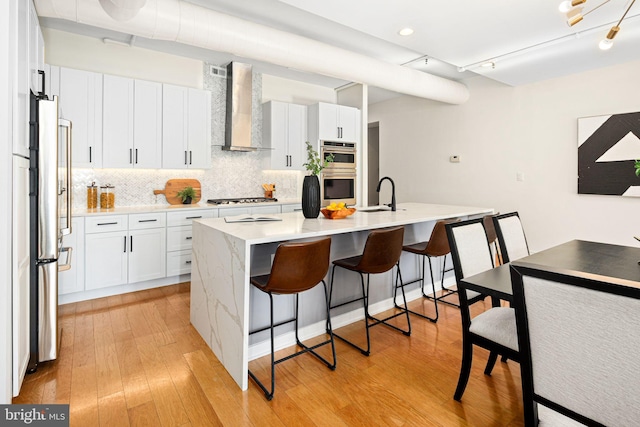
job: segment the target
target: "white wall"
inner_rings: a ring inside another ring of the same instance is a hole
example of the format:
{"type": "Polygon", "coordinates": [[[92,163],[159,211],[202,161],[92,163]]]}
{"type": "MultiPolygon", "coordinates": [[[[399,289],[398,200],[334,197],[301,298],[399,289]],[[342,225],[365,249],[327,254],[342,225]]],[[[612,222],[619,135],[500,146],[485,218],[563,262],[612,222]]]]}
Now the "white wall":
{"type": "Polygon", "coordinates": [[[83,36],[42,27],[45,44],[45,62],[49,64],[108,74],[197,88],[201,89],[203,84],[202,73],[203,62],[197,60],[136,47],[131,47],[104,43],[99,39],[83,36]]]}
{"type": "Polygon", "coordinates": [[[304,105],[309,105],[320,102],[336,103],[336,93],[334,89],[312,84],[286,79],[270,75],[262,74],[262,81],[263,88],[262,93],[262,103],[273,100],[304,105]]]}
{"type": "Polygon", "coordinates": [[[640,199],[577,194],[577,117],[640,111],[640,61],[622,65],[513,88],[479,77],[467,81],[472,96],[466,104],[454,106],[406,96],[369,106],[369,122],[380,121],[380,174],[392,176],[396,182],[398,202],[413,201],[491,207],[500,212],[519,211],[525,227],[531,250],[536,251],[573,239],[581,239],[637,246],[632,236],[640,234],[640,199]],[[449,163],[449,155],[461,156],[461,164],[449,163]],[[524,173],[524,182],[516,181],[517,172],[524,173]]]}

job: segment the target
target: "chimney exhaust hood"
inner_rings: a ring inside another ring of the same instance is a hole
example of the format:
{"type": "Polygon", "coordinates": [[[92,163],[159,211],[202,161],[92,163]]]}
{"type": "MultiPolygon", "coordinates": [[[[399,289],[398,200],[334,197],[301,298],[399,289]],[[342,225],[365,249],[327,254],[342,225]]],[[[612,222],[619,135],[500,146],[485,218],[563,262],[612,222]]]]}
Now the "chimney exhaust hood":
{"type": "Polygon", "coordinates": [[[254,151],[257,149],[251,146],[252,120],[252,65],[235,62],[230,62],[227,67],[227,84],[226,107],[225,134],[225,144],[222,149],[228,151],[254,151]]]}

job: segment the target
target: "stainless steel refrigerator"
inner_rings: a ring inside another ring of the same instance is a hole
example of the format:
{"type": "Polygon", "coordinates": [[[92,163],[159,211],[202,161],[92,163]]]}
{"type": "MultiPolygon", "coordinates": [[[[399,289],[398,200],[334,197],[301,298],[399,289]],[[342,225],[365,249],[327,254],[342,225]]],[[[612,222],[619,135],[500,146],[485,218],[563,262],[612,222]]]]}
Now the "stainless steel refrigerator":
{"type": "Polygon", "coordinates": [[[31,94],[30,111],[30,250],[31,259],[30,280],[30,351],[29,372],[36,370],[39,362],[57,359],[59,344],[58,313],[58,271],[68,269],[70,265],[70,251],[61,247],[62,237],[71,232],[71,122],[58,118],[58,100],[55,95],[49,100],[45,94],[41,93],[37,95],[31,94]]]}

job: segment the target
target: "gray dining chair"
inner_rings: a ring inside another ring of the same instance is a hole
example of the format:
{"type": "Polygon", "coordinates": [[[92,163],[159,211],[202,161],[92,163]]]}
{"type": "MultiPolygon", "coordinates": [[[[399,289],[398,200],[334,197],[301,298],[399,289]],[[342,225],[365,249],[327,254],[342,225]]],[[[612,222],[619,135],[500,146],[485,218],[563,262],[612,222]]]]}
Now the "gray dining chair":
{"type": "Polygon", "coordinates": [[[493,223],[501,251],[502,261],[505,263],[525,257],[530,254],[525,234],[518,212],[511,212],[509,213],[493,216],[493,223]]]}
{"type": "Polygon", "coordinates": [[[510,264],[521,357],[523,400],[526,426],[571,426],[576,425],[631,427],[640,424],[640,406],[637,399],[640,394],[640,366],[637,356],[640,352],[640,287],[638,283],[588,274],[552,271],[545,271],[543,267],[523,263],[510,264]]]}
{"type": "Polygon", "coordinates": [[[489,270],[493,268],[492,253],[488,243],[482,218],[478,218],[455,223],[445,224],[456,278],[458,284],[462,327],[463,348],[461,368],[458,382],[454,395],[454,400],[461,400],[469,379],[472,364],[473,350],[474,345],[487,349],[490,353],[484,373],[490,376],[499,354],[514,361],[519,361],[519,356],[514,308],[508,307],[502,307],[499,300],[492,298],[492,307],[471,319],[468,296],[471,291],[465,288],[463,278],[471,276],[489,270]]]}

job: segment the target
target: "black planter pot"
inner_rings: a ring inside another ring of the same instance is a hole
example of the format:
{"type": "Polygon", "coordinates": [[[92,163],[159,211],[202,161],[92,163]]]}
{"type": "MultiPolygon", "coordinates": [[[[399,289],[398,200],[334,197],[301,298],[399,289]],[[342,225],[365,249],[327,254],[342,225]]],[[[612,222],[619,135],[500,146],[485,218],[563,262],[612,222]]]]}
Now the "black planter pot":
{"type": "Polygon", "coordinates": [[[192,198],[190,197],[186,197],[184,201],[183,200],[183,204],[191,204],[192,200],[192,198]]]}
{"type": "Polygon", "coordinates": [[[305,218],[317,218],[320,212],[321,203],[320,196],[320,185],[318,177],[319,176],[313,175],[304,176],[302,194],[302,210],[305,218]]]}

